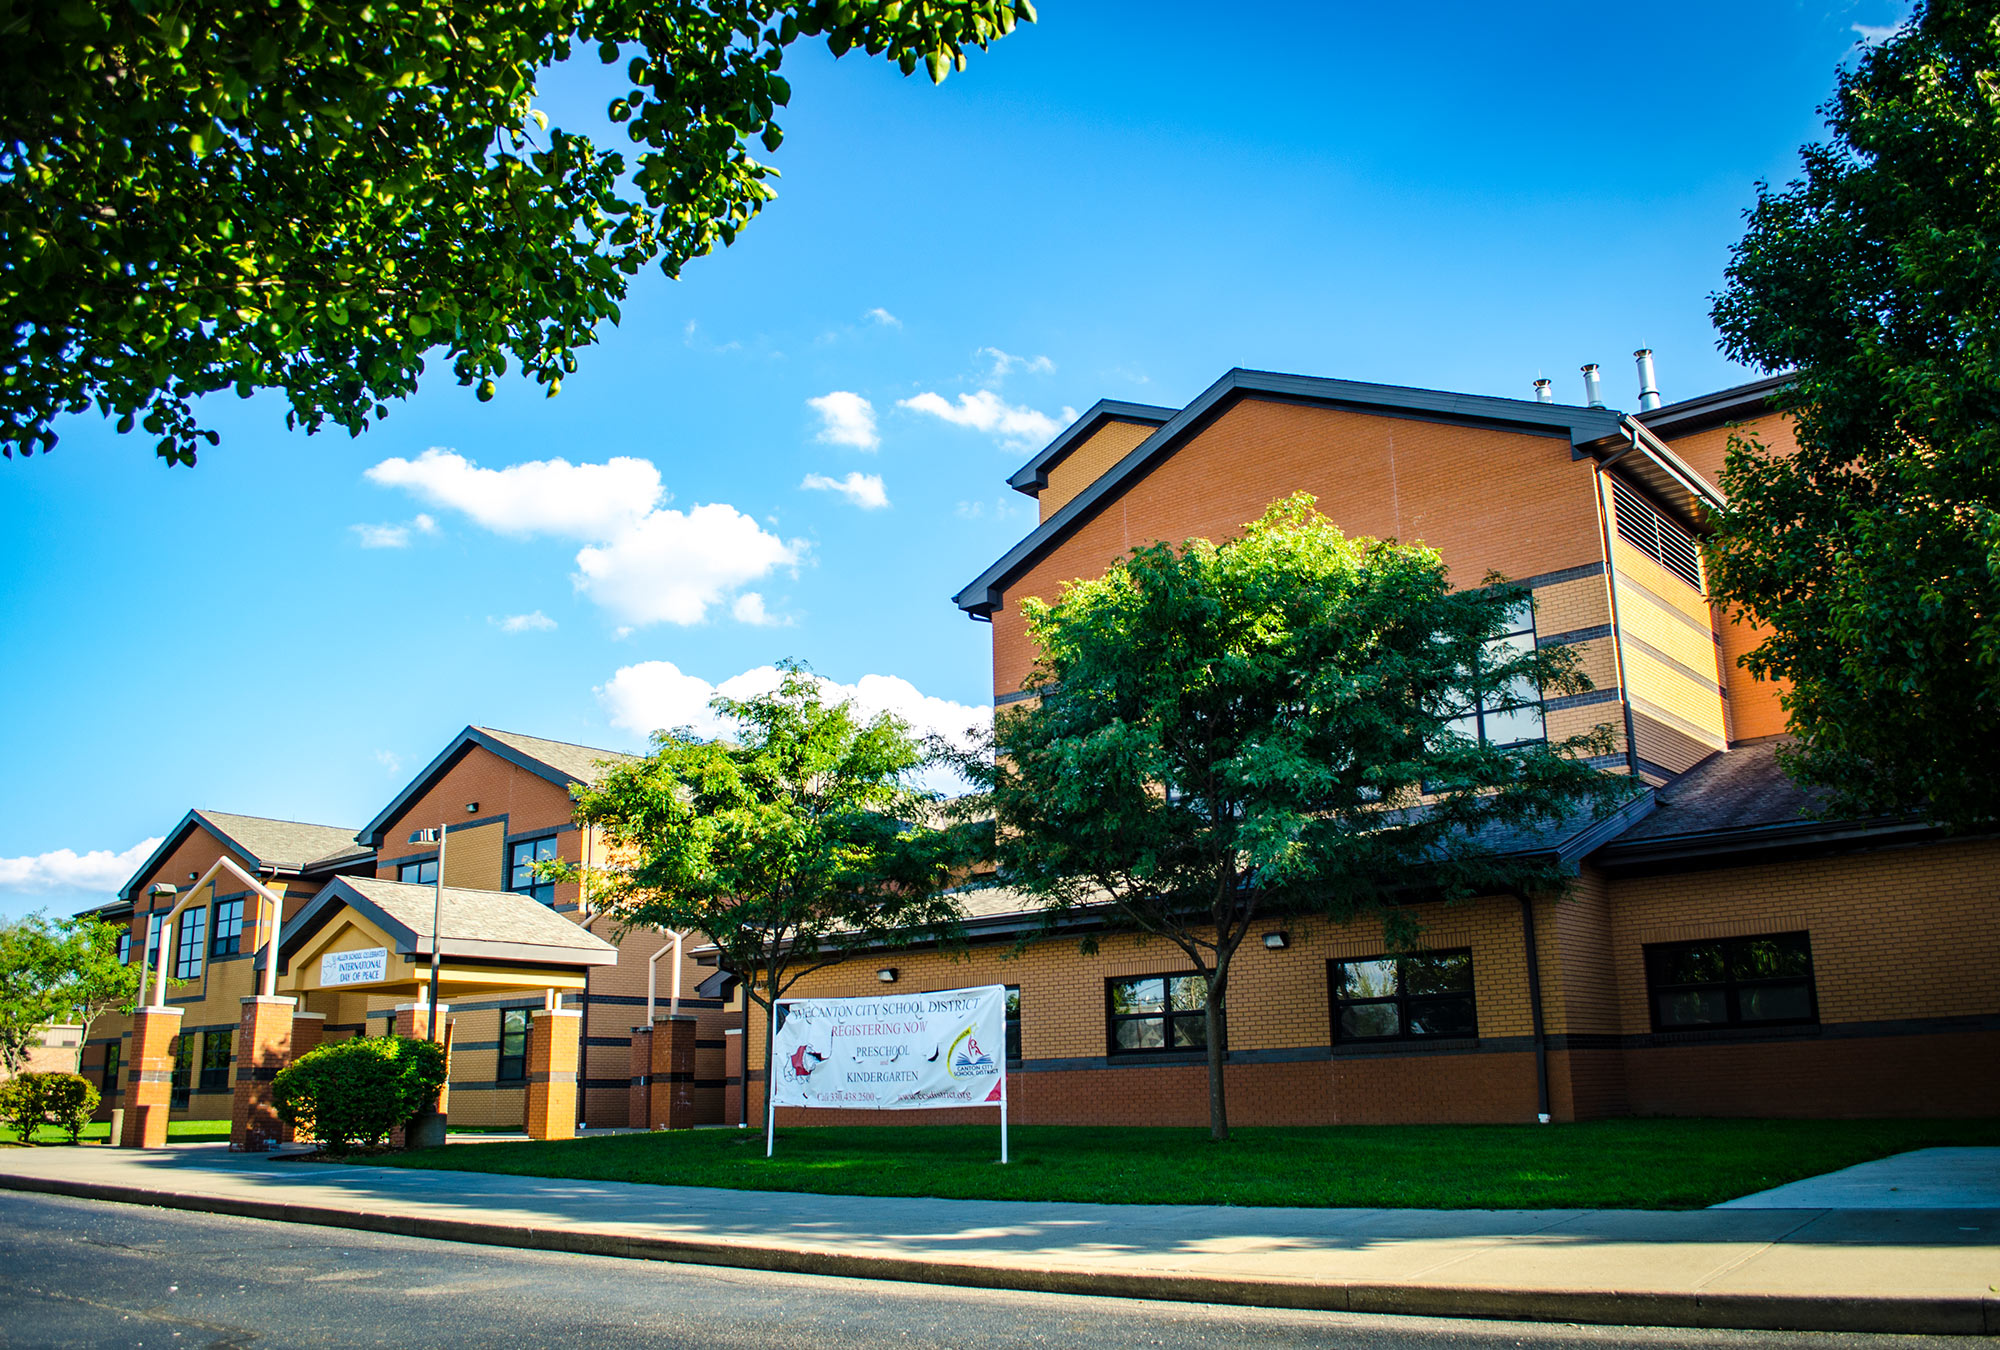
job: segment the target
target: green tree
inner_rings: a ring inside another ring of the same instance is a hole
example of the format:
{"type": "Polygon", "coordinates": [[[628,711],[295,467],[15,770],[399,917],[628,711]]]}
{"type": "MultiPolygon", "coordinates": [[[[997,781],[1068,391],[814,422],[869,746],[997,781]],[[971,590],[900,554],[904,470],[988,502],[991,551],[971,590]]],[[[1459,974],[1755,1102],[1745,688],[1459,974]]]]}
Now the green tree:
{"type": "Polygon", "coordinates": [[[1792,682],[1784,700],[1797,741],[1779,754],[1796,778],[1831,789],[1838,807],[1859,815],[1917,810],[1947,824],[1969,827],[2000,815],[2000,783],[1987,748],[2000,738],[2000,311],[2000,101],[2000,24],[1990,0],[1921,2],[1906,27],[1843,72],[1826,114],[1830,139],[1803,149],[1803,176],[1781,189],[1762,188],[1713,311],[1727,353],[1768,371],[1798,371],[1776,405],[1793,417],[1798,453],[1782,456],[1752,437],[1732,444],[1722,480],[1729,499],[1707,553],[1712,593],[1772,632],[1742,663],[1756,674],[1792,682]]]}
{"type": "Polygon", "coordinates": [[[988,778],[999,825],[1001,876],[1042,903],[1050,920],[1108,906],[1118,924],[1174,945],[1207,982],[1205,1040],[1212,1136],[1229,1137],[1223,1074],[1231,961],[1248,934],[1290,915],[1344,922],[1367,909],[1382,913],[1392,946],[1407,945],[1417,930],[1403,900],[1556,889],[1563,880],[1552,865],[1508,850],[1507,841],[1622,798],[1631,784],[1589,767],[1588,757],[1609,748],[1608,730],[1552,743],[1491,744],[1468,718],[1486,708],[1489,726],[1539,726],[1535,702],[1589,687],[1571,651],[1501,639],[1528,596],[1489,577],[1483,589],[1453,592],[1439,555],[1424,548],[1343,535],[1301,494],[1275,504],[1237,540],[1140,547],[1098,579],[1067,585],[1056,603],[1023,602],[1024,618],[1040,655],[1026,688],[1037,697],[998,717],[988,778]]]}
{"type": "Polygon", "coordinates": [[[779,64],[799,37],[823,38],[836,56],[856,47],[936,80],[1034,14],[1028,0],[506,0],[475,4],[403,0],[192,0],[171,7],[131,0],[0,0],[0,324],[11,337],[0,363],[0,454],[51,448],[57,415],[92,408],[155,436],[160,457],[187,464],[216,435],[198,426],[193,401],[216,390],[282,389],[293,425],[361,430],[412,390],[434,351],[484,400],[512,361],[554,395],[603,320],[616,321],[630,278],[655,259],[668,275],[733,238],[771,197],[774,172],[752,153],[782,140],[774,115],[791,97],[779,64]],[[609,114],[637,146],[636,162],[554,126],[534,106],[539,75],[578,52],[624,68],[609,114]]]}
{"type": "Polygon", "coordinates": [[[130,1012],[140,992],[138,968],[120,963],[117,956],[120,928],[86,917],[55,921],[38,914],[0,926],[0,1060],[10,1072],[21,1068],[29,1050],[40,1043],[40,1029],[53,1022],[74,1021],[82,1025],[81,1041],[87,1041],[90,1027],[103,1013],[115,1009],[130,1012]]]}
{"type": "Polygon", "coordinates": [[[576,789],[578,823],[603,828],[613,863],[587,876],[593,903],[615,915],[625,926],[704,933],[765,1014],[765,1065],[769,1067],[777,1002],[801,977],[889,934],[950,940],[960,913],[949,888],[990,851],[991,827],[950,817],[935,793],[906,785],[927,758],[904,721],[886,712],[863,722],[850,701],[827,702],[820,683],[802,664],[784,663],[781,684],[770,693],[740,700],[718,695],[709,706],[735,728],[734,740],[706,740],[685,729],[656,731],[649,756],[610,768],[597,787],[576,789]]]}

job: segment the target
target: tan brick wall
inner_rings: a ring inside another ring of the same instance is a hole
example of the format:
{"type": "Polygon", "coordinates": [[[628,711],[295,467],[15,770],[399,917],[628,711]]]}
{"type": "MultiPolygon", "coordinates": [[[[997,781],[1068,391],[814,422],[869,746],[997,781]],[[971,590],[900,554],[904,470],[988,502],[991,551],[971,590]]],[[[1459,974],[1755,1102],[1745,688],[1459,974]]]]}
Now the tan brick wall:
{"type": "Polygon", "coordinates": [[[1155,425],[1113,419],[1106,422],[1093,434],[1070,449],[1069,453],[1047,472],[1048,486],[1038,494],[1039,517],[1044,522],[1158,429],[1155,425]]]}

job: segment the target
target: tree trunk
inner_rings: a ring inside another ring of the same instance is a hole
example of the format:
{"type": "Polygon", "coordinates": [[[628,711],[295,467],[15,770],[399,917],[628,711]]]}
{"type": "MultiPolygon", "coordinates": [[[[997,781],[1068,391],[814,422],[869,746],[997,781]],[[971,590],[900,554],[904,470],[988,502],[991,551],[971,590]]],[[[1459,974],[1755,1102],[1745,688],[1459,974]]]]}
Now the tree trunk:
{"type": "Polygon", "coordinates": [[[1214,1142],[1228,1142],[1229,1136],[1225,1088],[1225,1065],[1227,1050],[1226,1019],[1226,956],[1219,957],[1214,971],[1209,978],[1209,990],[1205,1011],[1211,1137],[1214,1142]]]}

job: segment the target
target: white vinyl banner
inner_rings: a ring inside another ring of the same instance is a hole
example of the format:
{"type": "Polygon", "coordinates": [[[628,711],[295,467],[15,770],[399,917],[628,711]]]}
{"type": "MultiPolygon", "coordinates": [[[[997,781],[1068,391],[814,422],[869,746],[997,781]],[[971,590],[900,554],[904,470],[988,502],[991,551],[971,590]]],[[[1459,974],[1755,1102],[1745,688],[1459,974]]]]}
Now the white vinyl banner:
{"type": "Polygon", "coordinates": [[[772,1105],[858,1109],[918,1109],[990,1105],[1005,1108],[1006,989],[996,986],[877,997],[779,1000],[773,1057],[776,1068],[772,1105]]]}

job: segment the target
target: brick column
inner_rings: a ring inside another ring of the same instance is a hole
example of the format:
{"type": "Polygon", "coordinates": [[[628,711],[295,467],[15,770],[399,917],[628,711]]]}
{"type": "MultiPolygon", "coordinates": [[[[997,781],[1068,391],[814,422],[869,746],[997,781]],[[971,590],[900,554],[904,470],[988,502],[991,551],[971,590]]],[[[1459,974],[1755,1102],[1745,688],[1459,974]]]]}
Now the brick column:
{"type": "Polygon", "coordinates": [[[649,1128],[689,1129],[696,1123],[694,1093],[694,1062],[697,1019],[691,1015],[656,1017],[652,1036],[651,1109],[647,1124],[649,1128]]]}
{"type": "MultiPolygon", "coordinates": [[[[425,1001],[395,1005],[392,1027],[394,1034],[409,1039],[426,1039],[427,1028],[432,1034],[427,1038],[447,1045],[447,1078],[449,1069],[449,1004],[439,1003],[435,1018],[428,1016],[429,1003],[425,1001]]],[[[391,1132],[387,1143],[394,1148],[404,1148],[409,1142],[406,1127],[399,1127],[391,1132]]],[[[437,1115],[444,1115],[446,1107],[446,1092],[442,1089],[434,1109],[437,1115]]],[[[418,1121],[423,1120],[430,1112],[419,1112],[418,1121]]]]}
{"type": "Polygon", "coordinates": [[[631,1032],[629,1070],[630,1086],[627,1123],[630,1128],[642,1129],[651,1128],[650,1086],[652,1067],[652,1027],[632,1027],[631,1032]]]}
{"type": "Polygon", "coordinates": [[[724,1030],[725,1064],[723,1125],[734,1126],[744,1121],[746,1055],[744,1034],[742,1028],[728,1028],[724,1030]]]}
{"type": "Polygon", "coordinates": [[[273,1079],[291,1061],[293,1052],[293,1023],[296,1000],[288,997],[251,996],[242,998],[242,1014],[236,1042],[236,1073],[231,1138],[232,1151],[265,1152],[284,1132],[273,1103],[273,1079]]]}
{"type": "Polygon", "coordinates": [[[134,1011],[130,1047],[129,1085],[120,1145],[127,1148],[155,1149],[165,1147],[171,1101],[173,1061],[170,1048],[181,1027],[183,1009],[167,1007],[143,1007],[134,1011]]]}
{"type": "MultiPolygon", "coordinates": [[[[294,1062],[304,1055],[318,1048],[323,1043],[326,1014],[295,1011],[293,1015],[291,1053],[290,1059],[294,1062]]],[[[280,1141],[288,1143],[299,1142],[295,1128],[280,1122],[280,1141]]]]}
{"type": "Polygon", "coordinates": [[[570,1139],[575,1135],[577,1085],[582,1011],[544,1009],[533,1011],[527,1046],[527,1108],[526,1131],[532,1139],[570,1139]]]}

